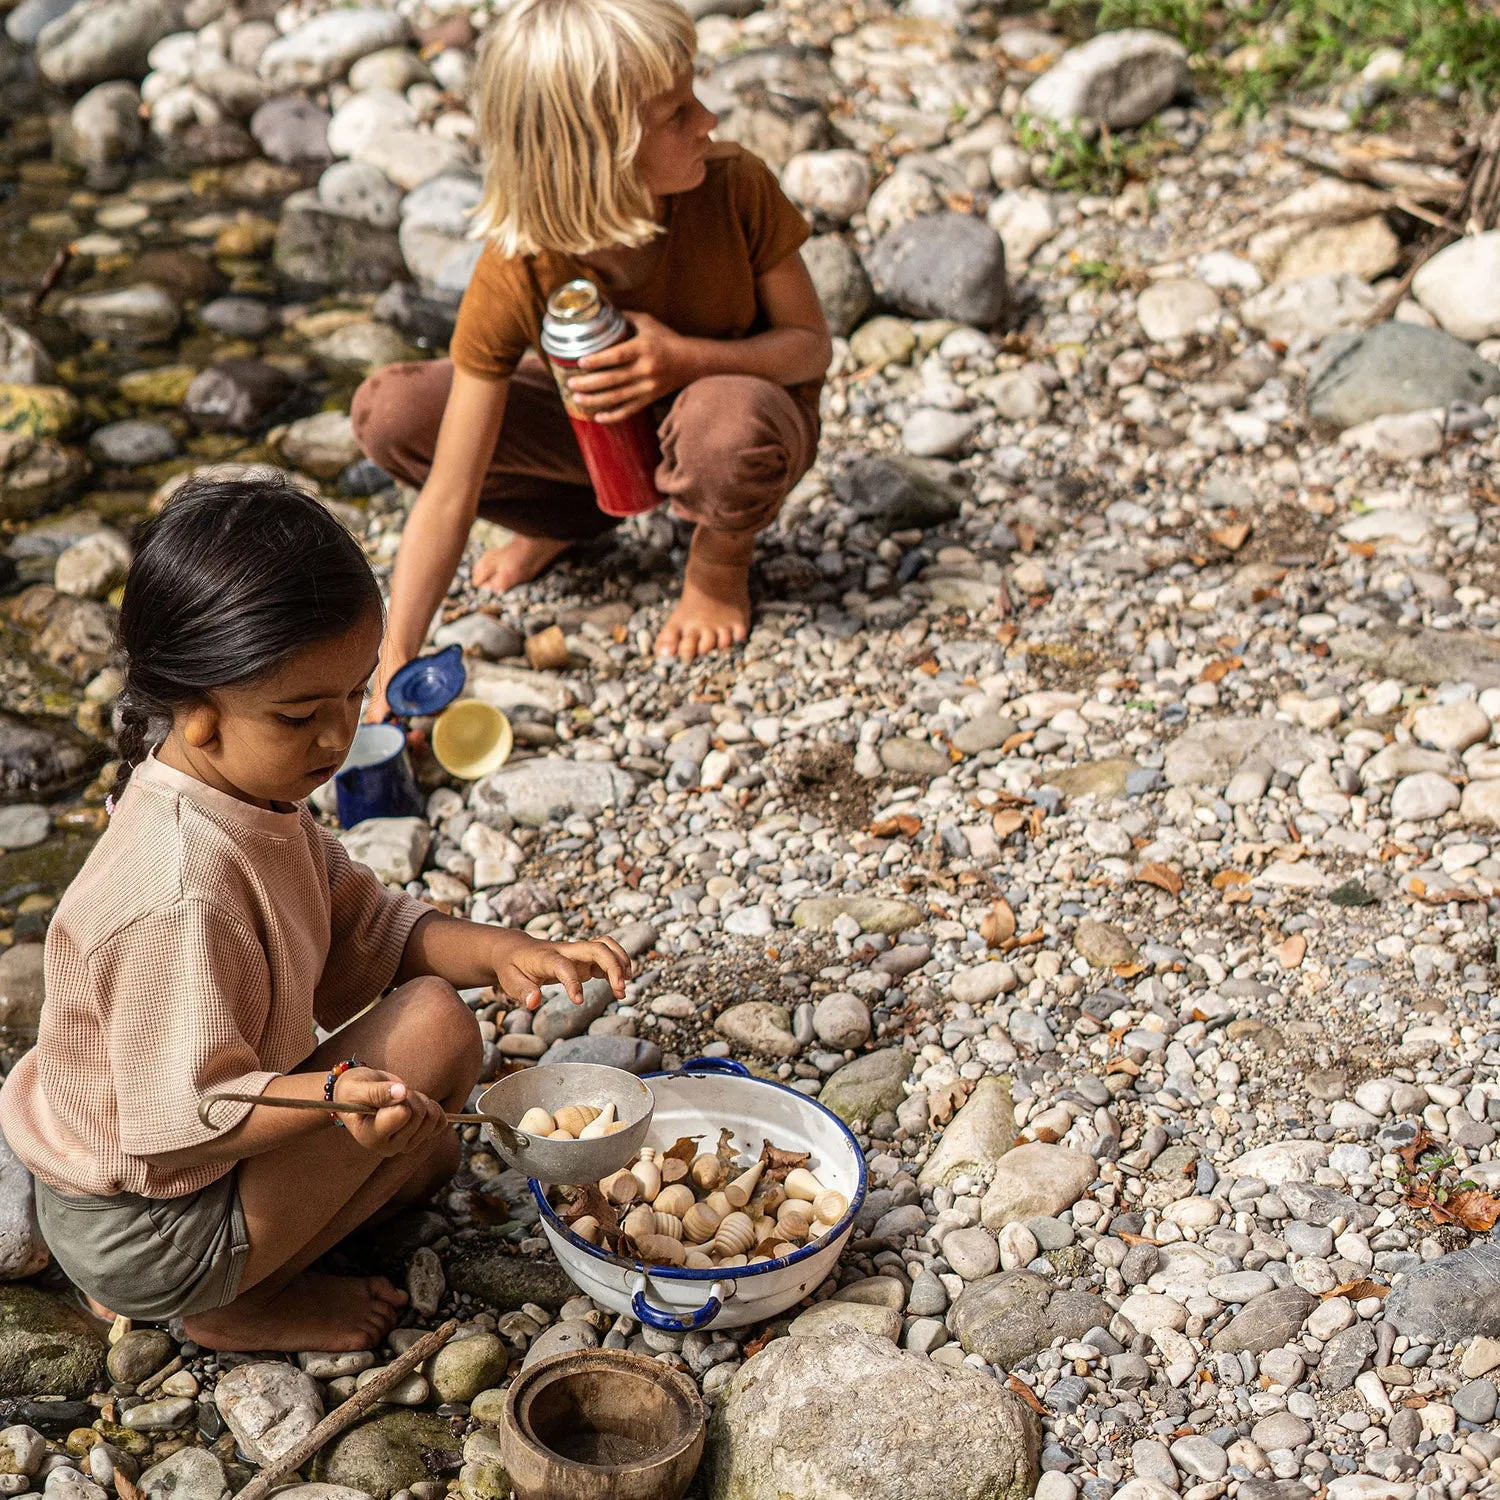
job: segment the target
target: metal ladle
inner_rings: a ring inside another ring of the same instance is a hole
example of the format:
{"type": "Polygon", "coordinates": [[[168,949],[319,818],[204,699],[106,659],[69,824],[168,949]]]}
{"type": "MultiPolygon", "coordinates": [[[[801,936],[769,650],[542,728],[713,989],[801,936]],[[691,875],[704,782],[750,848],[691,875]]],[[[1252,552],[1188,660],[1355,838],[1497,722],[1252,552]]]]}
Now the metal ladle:
{"type": "MultiPolygon", "coordinates": [[[[648,1086],[629,1072],[596,1064],[553,1064],[523,1069],[491,1085],[479,1099],[479,1112],[446,1113],[448,1124],[481,1124],[498,1154],[511,1166],[540,1182],[570,1184],[596,1182],[633,1160],[650,1125],[655,1100],[648,1086]],[[586,1103],[598,1109],[613,1102],[618,1120],[627,1122],[627,1128],[595,1139],[579,1141],[554,1140],[525,1133],[516,1128],[527,1110],[537,1106],[552,1113],[569,1103],[586,1103]]],[[[272,1097],[230,1092],[205,1095],[198,1105],[198,1116],[206,1128],[213,1129],[212,1106],[225,1102],[363,1116],[375,1115],[382,1106],[272,1097]]]]}

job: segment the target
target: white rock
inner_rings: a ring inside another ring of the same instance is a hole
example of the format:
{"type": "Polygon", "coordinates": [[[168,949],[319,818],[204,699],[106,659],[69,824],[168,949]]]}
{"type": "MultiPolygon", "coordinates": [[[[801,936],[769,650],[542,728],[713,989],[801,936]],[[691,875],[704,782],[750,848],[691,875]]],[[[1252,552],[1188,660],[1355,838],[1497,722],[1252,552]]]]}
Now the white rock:
{"type": "Polygon", "coordinates": [[[968,414],[928,407],[915,409],[902,425],[901,439],[906,451],[917,457],[948,457],[958,452],[979,426],[978,417],[968,414]]]}
{"type": "Polygon", "coordinates": [[[1348,275],[1322,276],[1299,281],[1276,283],[1244,302],[1239,309],[1240,319],[1249,327],[1280,343],[1305,346],[1323,340],[1328,334],[1341,330],[1358,328],[1379,303],[1380,295],[1358,277],[1348,275]]]}
{"type": "Polygon", "coordinates": [[[103,528],[72,543],[59,557],[55,568],[54,585],[60,592],[81,597],[102,597],[124,579],[131,563],[132,549],[124,536],[110,528],[103,528]]]}
{"type": "Polygon", "coordinates": [[[1026,187],[1017,187],[1001,193],[989,207],[985,219],[1000,237],[1004,246],[1007,267],[1024,266],[1036,251],[1057,233],[1058,224],[1053,194],[1026,187]]]}
{"type": "Polygon", "coordinates": [[[1457,701],[1453,703],[1428,705],[1417,710],[1414,716],[1413,733],[1418,740],[1442,750],[1461,752],[1490,737],[1491,725],[1488,715],[1474,701],[1457,701]]]}
{"type": "Polygon", "coordinates": [[[1226,251],[1216,251],[1202,256],[1194,267],[1197,278],[1205,284],[1217,290],[1233,289],[1249,294],[1257,292],[1265,285],[1262,275],[1252,262],[1226,251]]]}
{"type": "Polygon", "coordinates": [[[781,174],[781,186],[793,202],[833,224],[842,225],[864,209],[870,198],[871,180],[869,160],[863,153],[850,150],[799,152],[788,161],[781,174]]]}
{"type": "Polygon", "coordinates": [[[1407,462],[1421,460],[1441,452],[1444,442],[1442,414],[1438,412],[1416,411],[1383,415],[1348,429],[1341,436],[1345,444],[1359,447],[1379,457],[1395,462],[1407,462]]]}
{"type": "Polygon", "coordinates": [[[1500,827],[1500,779],[1472,780],[1464,790],[1460,806],[1460,813],[1465,822],[1486,826],[1500,827]]]}
{"type": "Polygon", "coordinates": [[[1137,317],[1145,334],[1152,342],[1159,343],[1187,337],[1205,327],[1211,327],[1221,308],[1220,299],[1214,290],[1197,279],[1183,278],[1155,282],[1139,294],[1136,305],[1137,317]]]}
{"type": "Polygon", "coordinates": [[[427,131],[407,126],[392,126],[377,130],[362,140],[353,157],[377,167],[388,179],[409,192],[439,176],[457,170],[467,170],[471,164],[471,154],[464,145],[427,131]]]}
{"type": "Polygon", "coordinates": [[[1457,808],[1461,805],[1459,789],[1445,777],[1434,772],[1422,772],[1403,779],[1397,783],[1391,794],[1391,817],[1397,821],[1427,821],[1457,808]]]}
{"type": "Polygon", "coordinates": [[[1500,229],[1459,239],[1426,262],[1415,275],[1411,288],[1418,302],[1435,317],[1442,328],[1457,337],[1473,343],[1500,335],[1500,229]]]}
{"type": "Polygon", "coordinates": [[[1189,82],[1187,50],[1175,39],[1160,32],[1143,29],[1126,29],[1102,33],[1070,51],[1026,90],[1021,106],[1031,116],[1061,122],[1090,117],[1115,129],[1139,125],[1165,107],[1189,82]]]}
{"type": "Polygon", "coordinates": [[[425,818],[419,817],[369,819],[338,835],[352,859],[368,865],[386,885],[404,885],[419,876],[431,841],[432,831],[425,818]]]}
{"type": "Polygon", "coordinates": [[[265,1466],[301,1442],[323,1416],[323,1402],[317,1383],[305,1372],[287,1363],[264,1361],[237,1366],[221,1376],[215,1391],[215,1404],[251,1461],[265,1466]]]}
{"type": "Polygon", "coordinates": [[[353,94],[335,111],[329,124],[327,134],[329,151],[337,158],[355,157],[373,136],[383,130],[416,126],[417,113],[402,95],[384,90],[373,89],[369,91],[353,94]]]}
{"type": "Polygon", "coordinates": [[[769,937],[774,930],[774,919],[770,910],[760,904],[740,908],[729,914],[724,920],[725,931],[735,936],[754,938],[769,937]]]}
{"type": "Polygon", "coordinates": [[[279,89],[320,86],[342,76],[353,63],[365,55],[404,40],[407,32],[406,22],[392,11],[370,8],[332,9],[310,20],[266,46],[259,59],[259,71],[266,81],[279,89]]]}
{"type": "Polygon", "coordinates": [[[1317,1141],[1292,1139],[1271,1143],[1239,1156],[1222,1169],[1222,1175],[1237,1178],[1256,1178],[1274,1187],[1286,1183],[1312,1182],[1316,1169],[1327,1164],[1329,1145],[1317,1141]]]}

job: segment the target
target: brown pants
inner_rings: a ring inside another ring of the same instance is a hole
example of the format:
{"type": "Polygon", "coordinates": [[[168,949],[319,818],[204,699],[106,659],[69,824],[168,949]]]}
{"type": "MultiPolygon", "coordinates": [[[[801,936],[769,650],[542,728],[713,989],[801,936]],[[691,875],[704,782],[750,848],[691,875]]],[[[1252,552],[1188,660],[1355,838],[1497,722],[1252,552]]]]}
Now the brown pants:
{"type": "MultiPolygon", "coordinates": [[[[774,520],[787,493],[815,460],[818,420],[782,386],[755,376],[723,375],[700,379],[677,394],[658,430],[662,457],[655,486],[679,518],[726,530],[759,530],[774,520]]],[[[538,358],[528,354],[511,377],[504,419],[481,489],[480,514],[522,535],[585,541],[619,524],[598,509],[572,428],[550,373],[538,358]]],[[[416,486],[427,479],[454,372],[451,361],[392,364],[373,372],[356,392],[351,411],[354,434],[367,456],[390,474],[416,486]]]]}

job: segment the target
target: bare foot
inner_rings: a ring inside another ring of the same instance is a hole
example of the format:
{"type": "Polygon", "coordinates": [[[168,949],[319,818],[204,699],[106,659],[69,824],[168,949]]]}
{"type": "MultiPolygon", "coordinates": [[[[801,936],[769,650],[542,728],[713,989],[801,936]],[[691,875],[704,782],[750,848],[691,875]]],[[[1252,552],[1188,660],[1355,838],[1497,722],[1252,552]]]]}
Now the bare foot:
{"type": "Polygon", "coordinates": [[[279,1290],[262,1296],[253,1288],[225,1307],[184,1319],[184,1326],[189,1338],[204,1347],[224,1351],[352,1351],[368,1349],[380,1343],[395,1323],[408,1297],[383,1276],[354,1278],[302,1272],[279,1290]]]}
{"type": "Polygon", "coordinates": [[[117,1315],[96,1299],[83,1292],[83,1298],[93,1316],[105,1322],[113,1323],[117,1315]]]}
{"type": "Polygon", "coordinates": [[[749,568],[753,553],[755,532],[718,532],[701,524],[694,533],[681,597],[656,641],[658,656],[676,656],[686,663],[713,650],[725,650],[746,639],[750,627],[749,568]]]}
{"type": "Polygon", "coordinates": [[[565,551],[572,545],[571,541],[517,535],[509,542],[484,553],[474,565],[472,577],[475,585],[497,593],[503,593],[518,585],[532,581],[542,573],[565,551]]]}

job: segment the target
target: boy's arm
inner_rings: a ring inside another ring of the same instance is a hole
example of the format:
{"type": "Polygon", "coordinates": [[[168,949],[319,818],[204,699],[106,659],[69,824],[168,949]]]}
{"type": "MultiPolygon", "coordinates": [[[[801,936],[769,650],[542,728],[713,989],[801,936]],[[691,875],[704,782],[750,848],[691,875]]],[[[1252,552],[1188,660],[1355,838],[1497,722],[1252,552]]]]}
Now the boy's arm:
{"type": "Polygon", "coordinates": [[[381,658],[366,717],[377,721],[386,715],[385,687],[396,670],[419,653],[428,628],[453,579],[478,507],[480,492],[504,416],[509,381],[488,381],[456,368],[440,429],[431,471],[406,522],[392,574],[389,609],[381,658]]]}
{"type": "Polygon", "coordinates": [[[568,384],[579,406],[602,422],[620,421],[697,379],[712,375],[737,374],[757,376],[786,386],[821,379],[831,359],[831,342],[821,304],[800,254],[792,253],[756,281],[757,298],[772,327],[744,339],[704,339],[681,336],[646,314],[630,314],[635,336],[580,363],[589,373],[572,377],[568,384]]]}

